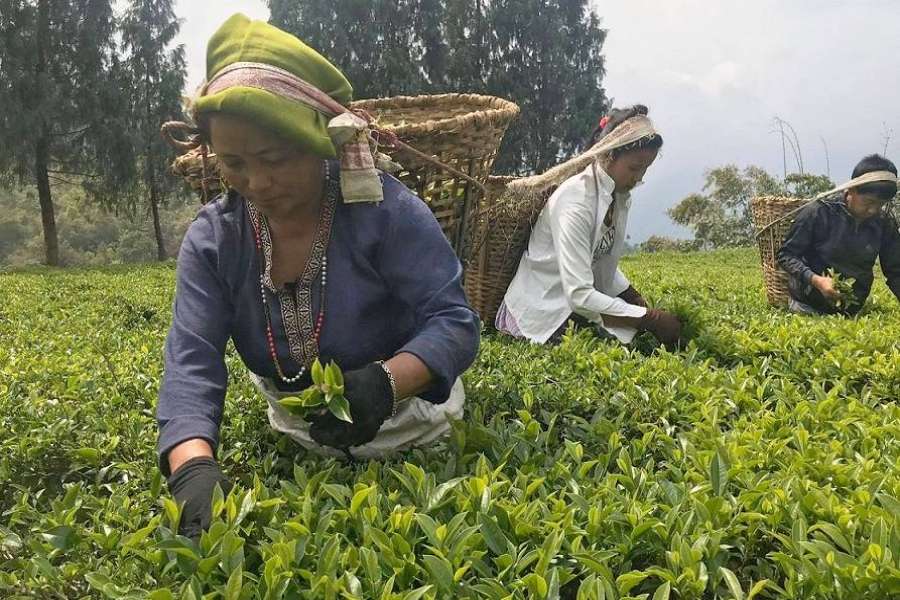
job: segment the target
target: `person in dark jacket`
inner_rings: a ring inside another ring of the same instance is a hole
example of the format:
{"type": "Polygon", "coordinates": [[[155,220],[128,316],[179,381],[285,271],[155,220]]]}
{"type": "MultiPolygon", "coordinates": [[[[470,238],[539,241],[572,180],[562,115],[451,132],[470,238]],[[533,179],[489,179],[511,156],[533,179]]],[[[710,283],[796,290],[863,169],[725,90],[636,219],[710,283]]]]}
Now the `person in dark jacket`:
{"type": "Polygon", "coordinates": [[[900,233],[896,219],[885,210],[897,194],[897,168],[891,161],[879,155],[870,155],[861,160],[853,171],[851,181],[837,188],[836,193],[811,203],[799,212],[777,257],[779,265],[789,274],[790,311],[806,314],[856,314],[863,306],[870,293],[874,278],[873,269],[877,257],[889,287],[895,296],[900,300],[900,233]],[[853,298],[842,298],[833,278],[828,275],[829,270],[843,278],[853,279],[853,298]]]}

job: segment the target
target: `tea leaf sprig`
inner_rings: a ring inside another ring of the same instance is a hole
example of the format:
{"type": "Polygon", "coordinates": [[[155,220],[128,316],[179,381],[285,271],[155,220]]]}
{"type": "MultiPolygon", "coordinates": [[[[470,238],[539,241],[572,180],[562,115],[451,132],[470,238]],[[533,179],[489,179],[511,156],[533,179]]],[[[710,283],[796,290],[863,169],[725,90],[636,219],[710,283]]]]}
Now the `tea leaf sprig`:
{"type": "Polygon", "coordinates": [[[843,310],[849,310],[860,304],[854,290],[855,278],[849,277],[845,277],[831,268],[828,268],[824,275],[832,280],[834,289],[838,292],[839,298],[833,302],[836,309],[843,310]]]}
{"type": "Polygon", "coordinates": [[[339,419],[349,423],[353,423],[349,408],[349,404],[344,394],[345,389],[342,371],[333,360],[325,368],[317,358],[311,368],[312,385],[297,396],[284,397],[277,402],[293,415],[304,417],[313,412],[320,412],[325,408],[339,419]]]}

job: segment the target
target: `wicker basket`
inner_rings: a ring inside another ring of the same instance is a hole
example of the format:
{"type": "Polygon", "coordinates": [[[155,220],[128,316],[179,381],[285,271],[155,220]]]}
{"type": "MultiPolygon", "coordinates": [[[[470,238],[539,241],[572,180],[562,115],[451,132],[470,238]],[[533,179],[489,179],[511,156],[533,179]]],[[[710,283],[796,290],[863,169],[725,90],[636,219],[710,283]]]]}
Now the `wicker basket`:
{"type": "Polygon", "coordinates": [[[171,164],[171,171],[177,176],[182,177],[203,203],[215,197],[228,188],[227,183],[219,171],[216,155],[210,151],[207,155],[205,172],[204,169],[202,151],[197,147],[177,157],[171,164]]]}
{"type": "MultiPolygon", "coordinates": [[[[352,103],[351,108],[365,110],[375,118],[378,126],[394,133],[403,142],[417,150],[481,182],[488,177],[508,125],[519,113],[518,105],[501,98],[471,94],[444,94],[409,97],[401,96],[383,99],[363,100],[352,103]]],[[[482,193],[469,182],[403,149],[385,151],[405,169],[396,176],[429,205],[445,234],[461,258],[469,219],[482,193]]]]}
{"type": "Polygon", "coordinates": [[[480,198],[472,227],[471,246],[468,255],[464,285],[468,300],[481,317],[486,326],[493,327],[497,311],[515,274],[522,256],[527,246],[532,228],[544,205],[556,187],[543,191],[541,195],[527,203],[505,193],[507,184],[518,178],[507,176],[491,176],[486,180],[487,195],[480,198]]]}
{"type": "MultiPolygon", "coordinates": [[[[379,128],[392,132],[401,141],[422,153],[481,182],[487,178],[508,125],[519,113],[518,105],[501,98],[471,94],[444,94],[409,97],[402,96],[353,102],[351,108],[365,110],[375,118],[379,128]]],[[[445,234],[460,256],[466,234],[467,220],[482,193],[470,182],[404,149],[381,149],[404,167],[396,176],[429,205],[445,234]]],[[[203,174],[202,157],[199,151],[194,150],[178,158],[173,165],[173,172],[183,177],[203,197],[203,174]]],[[[212,188],[209,198],[228,185],[219,174],[215,154],[208,154],[206,181],[212,188]]]]}
{"type": "Polygon", "coordinates": [[[770,305],[778,307],[786,307],[789,301],[788,276],[777,264],[776,256],[793,222],[792,214],[810,201],[791,197],[764,196],[751,199],[751,208],[762,265],[767,298],[770,305]]]}

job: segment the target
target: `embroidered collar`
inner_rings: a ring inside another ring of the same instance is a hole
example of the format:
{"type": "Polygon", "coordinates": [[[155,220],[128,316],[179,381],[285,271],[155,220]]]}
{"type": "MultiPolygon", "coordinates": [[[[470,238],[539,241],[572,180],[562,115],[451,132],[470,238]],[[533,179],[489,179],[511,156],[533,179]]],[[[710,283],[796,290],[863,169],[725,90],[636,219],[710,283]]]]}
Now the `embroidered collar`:
{"type": "Polygon", "coordinates": [[[331,235],[335,211],[341,196],[338,180],[330,176],[327,181],[318,223],[309,257],[303,271],[293,285],[276,289],[271,277],[271,271],[273,247],[271,233],[266,219],[250,202],[245,200],[252,226],[259,228],[263,262],[260,266],[263,270],[263,284],[267,290],[278,298],[281,309],[282,321],[292,359],[300,366],[310,367],[318,355],[318,346],[315,339],[315,327],[312,302],[314,284],[322,269],[331,235]]]}

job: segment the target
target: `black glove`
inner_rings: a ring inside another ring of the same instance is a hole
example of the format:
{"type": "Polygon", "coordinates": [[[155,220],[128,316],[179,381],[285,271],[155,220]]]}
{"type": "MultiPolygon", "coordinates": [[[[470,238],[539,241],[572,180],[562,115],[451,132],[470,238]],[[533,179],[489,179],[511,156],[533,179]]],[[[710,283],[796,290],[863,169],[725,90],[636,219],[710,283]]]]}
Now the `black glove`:
{"type": "Polygon", "coordinates": [[[345,448],[366,444],[375,438],[379,429],[392,412],[394,398],[393,389],[387,374],[379,364],[373,363],[360,369],[344,373],[345,395],[349,405],[349,410],[353,423],[348,423],[339,419],[329,412],[311,418],[310,436],[319,444],[339,448],[345,448]]]}
{"type": "Polygon", "coordinates": [[[195,539],[199,538],[202,531],[208,528],[211,521],[212,495],[215,484],[218,483],[226,496],[231,488],[231,484],[222,472],[213,457],[199,456],[186,461],[167,480],[169,489],[178,504],[184,503],[179,528],[179,534],[195,539]]]}
{"type": "Polygon", "coordinates": [[[649,309],[645,315],[638,320],[638,329],[649,331],[661,342],[670,348],[674,346],[679,342],[681,334],[681,324],[678,318],[674,315],[668,312],[657,309],[649,309]]]}
{"type": "Polygon", "coordinates": [[[647,303],[644,299],[633,286],[630,285],[625,291],[618,295],[619,298],[630,304],[643,307],[647,307],[647,303]]]}

